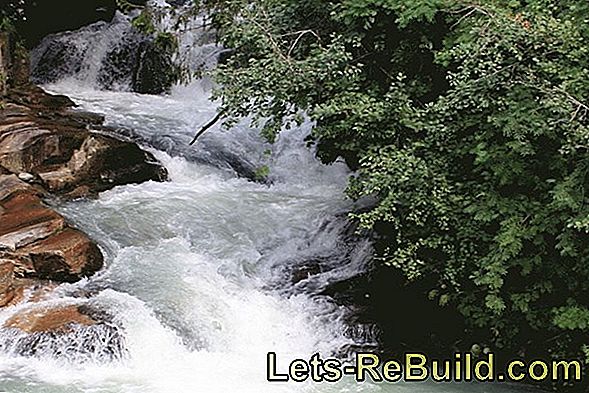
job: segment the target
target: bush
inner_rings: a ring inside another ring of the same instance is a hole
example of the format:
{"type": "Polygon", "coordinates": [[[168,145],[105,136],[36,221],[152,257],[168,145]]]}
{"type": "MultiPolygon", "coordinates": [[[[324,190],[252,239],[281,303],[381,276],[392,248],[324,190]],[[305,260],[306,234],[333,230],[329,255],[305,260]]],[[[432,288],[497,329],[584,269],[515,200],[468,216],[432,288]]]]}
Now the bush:
{"type": "Polygon", "coordinates": [[[241,116],[252,115],[270,141],[275,139],[282,126],[296,123],[304,111],[317,123],[312,136],[319,146],[318,155],[327,163],[341,156],[357,171],[347,191],[353,199],[377,195],[379,203],[370,210],[352,216],[364,227],[380,234],[378,260],[403,271],[408,281],[423,280],[437,282],[428,295],[442,307],[456,307],[474,331],[513,354],[586,357],[589,331],[589,202],[587,194],[589,163],[589,102],[588,31],[589,6],[583,1],[485,1],[473,4],[438,0],[346,0],[336,3],[316,0],[294,1],[257,0],[241,7],[218,2],[213,4],[224,44],[236,51],[215,73],[227,125],[241,116]]]}

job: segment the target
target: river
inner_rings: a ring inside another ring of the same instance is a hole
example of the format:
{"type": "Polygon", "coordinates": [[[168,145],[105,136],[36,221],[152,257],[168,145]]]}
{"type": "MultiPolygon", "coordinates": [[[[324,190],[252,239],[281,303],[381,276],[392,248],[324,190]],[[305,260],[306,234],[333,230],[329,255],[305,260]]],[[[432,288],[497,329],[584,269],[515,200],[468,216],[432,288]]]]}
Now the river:
{"type": "MultiPolygon", "coordinates": [[[[255,131],[242,124],[227,132],[214,127],[192,148],[187,145],[195,131],[215,114],[216,104],[209,100],[209,83],[202,81],[175,87],[170,95],[155,96],[97,89],[87,74],[44,86],[48,91],[68,95],[83,109],[105,114],[108,125],[124,130],[133,130],[133,135],[163,163],[170,173],[170,182],[120,186],[93,199],[58,203],[58,210],[100,244],[106,256],[106,266],[98,275],[75,284],[63,284],[46,302],[50,304],[86,303],[109,313],[124,339],[125,349],[113,359],[100,355],[100,333],[90,338],[83,333],[67,342],[47,336],[48,350],[31,358],[8,352],[0,353],[0,391],[24,393],[77,392],[99,393],[278,392],[503,392],[522,391],[506,385],[463,384],[358,384],[349,380],[336,384],[291,383],[269,384],[266,380],[266,353],[276,352],[284,369],[287,359],[306,358],[317,352],[329,357],[347,345],[356,344],[346,323],[347,309],[318,294],[328,283],[352,277],[364,271],[371,251],[367,242],[348,246],[342,241],[346,223],[341,217],[353,208],[353,203],[345,198],[344,189],[350,172],[342,162],[327,167],[318,162],[304,140],[310,129],[310,124],[283,133],[276,145],[267,145],[255,131]],[[314,258],[331,259],[338,262],[308,280],[293,284],[291,268],[314,258]],[[237,175],[229,161],[241,160],[251,168],[269,166],[269,184],[254,183],[237,175]],[[90,339],[97,345],[81,350],[75,344],[90,339]],[[89,299],[75,294],[90,293],[89,299]]],[[[8,317],[11,311],[1,311],[0,322],[8,317]]]]}

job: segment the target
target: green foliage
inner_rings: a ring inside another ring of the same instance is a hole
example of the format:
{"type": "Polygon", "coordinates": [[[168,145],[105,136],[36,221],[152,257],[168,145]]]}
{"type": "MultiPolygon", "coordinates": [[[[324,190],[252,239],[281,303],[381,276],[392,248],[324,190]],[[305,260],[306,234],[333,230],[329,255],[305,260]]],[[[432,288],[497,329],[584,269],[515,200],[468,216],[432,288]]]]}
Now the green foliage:
{"type": "Polygon", "coordinates": [[[573,306],[568,306],[566,307],[562,307],[557,309],[555,314],[554,322],[558,327],[562,329],[575,330],[587,330],[589,327],[589,309],[585,307],[573,306]]]}
{"type": "Polygon", "coordinates": [[[158,32],[155,38],[154,42],[157,47],[161,49],[164,53],[173,54],[178,50],[179,43],[177,38],[174,34],[167,32],[158,32]]]}
{"type": "Polygon", "coordinates": [[[271,142],[283,126],[295,125],[303,112],[316,122],[312,137],[318,144],[318,156],[329,163],[342,156],[356,172],[347,191],[352,198],[377,197],[379,203],[370,210],[351,216],[364,228],[377,231],[382,239],[378,244],[379,260],[404,272],[408,279],[437,283],[428,294],[441,305],[459,308],[471,327],[486,332],[495,345],[512,351],[542,348],[556,356],[580,356],[589,331],[589,202],[587,194],[589,163],[589,28],[589,7],[585,1],[485,1],[474,3],[433,0],[346,0],[339,2],[312,0],[258,0],[251,2],[217,2],[216,22],[225,45],[236,51],[214,74],[219,84],[215,97],[220,98],[228,125],[240,117],[252,116],[254,123],[263,125],[263,133],[271,142]]]}
{"type": "Polygon", "coordinates": [[[263,181],[267,180],[267,179],[270,174],[270,168],[266,165],[259,167],[255,172],[254,176],[256,181],[263,181]]]}
{"type": "Polygon", "coordinates": [[[0,15],[0,32],[5,32],[9,31],[13,28],[11,20],[7,17],[2,15],[0,15]]]}
{"type": "Polygon", "coordinates": [[[6,32],[13,33],[15,29],[15,23],[22,19],[22,10],[19,5],[17,1],[9,1],[0,8],[0,32],[6,32]]]}
{"type": "Polygon", "coordinates": [[[139,5],[136,5],[127,0],[115,0],[116,5],[118,9],[125,13],[127,13],[135,9],[143,9],[143,7],[139,5]]]}
{"type": "Polygon", "coordinates": [[[155,34],[157,30],[153,22],[152,16],[148,9],[143,9],[141,13],[132,20],[132,26],[136,28],[139,31],[143,33],[148,35],[155,34]]]}

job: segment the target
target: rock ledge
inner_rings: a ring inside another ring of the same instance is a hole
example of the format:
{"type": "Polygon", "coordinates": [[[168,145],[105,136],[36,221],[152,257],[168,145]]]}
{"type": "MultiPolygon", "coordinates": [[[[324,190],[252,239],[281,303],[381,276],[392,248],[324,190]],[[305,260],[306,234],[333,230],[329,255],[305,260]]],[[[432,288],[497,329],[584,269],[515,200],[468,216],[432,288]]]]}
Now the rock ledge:
{"type": "MultiPolygon", "coordinates": [[[[25,301],[37,301],[56,287],[54,283],[76,282],[97,272],[103,265],[103,256],[97,244],[81,231],[71,226],[65,218],[44,203],[46,197],[73,198],[89,197],[119,185],[149,181],[166,181],[167,172],[152,155],[133,143],[115,138],[102,124],[105,120],[99,115],[75,110],[73,102],[66,97],[47,94],[39,88],[27,85],[12,89],[0,107],[0,308],[13,306],[25,301]]],[[[4,323],[4,328],[17,329],[25,333],[65,332],[70,325],[94,325],[93,319],[76,308],[48,308],[41,313],[18,313],[4,323]]]]}

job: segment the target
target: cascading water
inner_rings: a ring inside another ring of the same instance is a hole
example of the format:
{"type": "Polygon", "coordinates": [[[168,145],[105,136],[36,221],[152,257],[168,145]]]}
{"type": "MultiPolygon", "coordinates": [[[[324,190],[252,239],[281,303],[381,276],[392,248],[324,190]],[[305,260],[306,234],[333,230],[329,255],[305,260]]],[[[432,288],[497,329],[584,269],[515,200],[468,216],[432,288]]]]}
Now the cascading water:
{"type": "MultiPolygon", "coordinates": [[[[308,358],[317,351],[329,357],[350,344],[371,345],[373,338],[366,330],[353,335],[347,333],[360,329],[346,325],[347,310],[319,293],[330,283],[363,273],[371,250],[368,242],[345,242],[346,220],[340,218],[354,207],[342,194],[350,172],[342,162],[326,167],[317,162],[303,140],[311,125],[283,133],[275,145],[264,144],[255,131],[241,125],[227,132],[212,128],[192,150],[187,144],[196,129],[214,115],[216,104],[209,102],[207,83],[202,81],[175,88],[169,96],[147,96],[133,93],[97,90],[99,74],[107,55],[98,49],[126,36],[116,26],[128,23],[117,19],[111,27],[102,24],[58,37],[80,51],[82,71],[64,73],[63,79],[45,88],[72,97],[82,108],[105,114],[108,125],[133,132],[169,169],[171,182],[123,186],[102,194],[97,200],[83,200],[59,205],[61,212],[100,243],[108,261],[102,273],[80,283],[61,285],[46,304],[86,304],[111,316],[112,327],[103,331],[85,327],[67,337],[39,337],[35,354],[27,353],[23,338],[3,335],[0,350],[0,390],[11,392],[224,392],[265,392],[478,391],[485,391],[488,387],[468,385],[386,385],[358,384],[348,381],[337,384],[269,384],[266,380],[266,354],[272,350],[282,359],[308,358]],[[318,274],[293,280],[293,270],[317,258],[327,262],[318,274]],[[268,164],[270,184],[253,183],[236,175],[268,164]]],[[[0,323],[10,317],[17,309],[0,311],[0,323]]]]}

